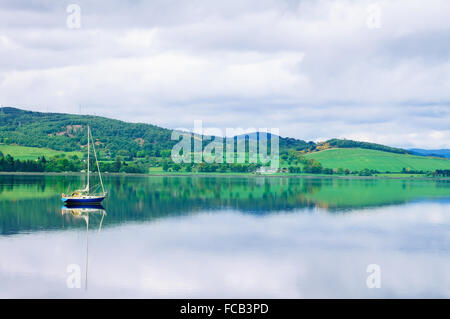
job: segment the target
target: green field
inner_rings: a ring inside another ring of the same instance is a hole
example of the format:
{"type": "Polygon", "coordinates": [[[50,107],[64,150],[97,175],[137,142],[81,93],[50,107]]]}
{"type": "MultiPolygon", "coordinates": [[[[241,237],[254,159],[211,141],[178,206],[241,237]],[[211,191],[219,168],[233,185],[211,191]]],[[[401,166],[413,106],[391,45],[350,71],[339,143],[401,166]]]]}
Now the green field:
{"type": "Polygon", "coordinates": [[[29,147],[14,145],[10,145],[0,144],[0,150],[4,155],[9,154],[16,159],[25,160],[34,160],[41,156],[45,156],[47,158],[54,157],[52,156],[63,154],[67,154],[65,156],[76,155],[80,158],[84,157],[82,152],[71,152],[57,151],[46,148],[29,147]]]}
{"type": "Polygon", "coordinates": [[[308,158],[312,158],[320,162],[324,167],[331,168],[341,168],[353,170],[373,169],[382,172],[401,172],[403,168],[418,171],[433,171],[437,169],[450,169],[450,160],[430,157],[417,156],[405,154],[399,154],[368,149],[352,148],[342,148],[338,149],[329,149],[304,155],[308,158]]]}

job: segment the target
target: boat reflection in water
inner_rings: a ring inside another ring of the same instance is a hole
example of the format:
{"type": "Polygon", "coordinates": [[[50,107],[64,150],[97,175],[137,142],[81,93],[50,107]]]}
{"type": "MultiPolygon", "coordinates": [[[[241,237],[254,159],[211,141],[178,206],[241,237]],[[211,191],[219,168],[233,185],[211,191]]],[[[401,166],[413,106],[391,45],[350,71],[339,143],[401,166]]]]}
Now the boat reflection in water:
{"type": "Polygon", "coordinates": [[[88,247],[89,243],[88,239],[89,229],[89,220],[91,215],[100,218],[100,223],[97,232],[98,234],[101,230],[103,221],[106,214],[106,211],[102,205],[73,205],[69,206],[64,206],[60,209],[63,216],[70,216],[77,219],[83,219],[86,224],[86,246],[85,269],[85,288],[87,291],[88,283],[88,253],[89,255],[88,247]]]}

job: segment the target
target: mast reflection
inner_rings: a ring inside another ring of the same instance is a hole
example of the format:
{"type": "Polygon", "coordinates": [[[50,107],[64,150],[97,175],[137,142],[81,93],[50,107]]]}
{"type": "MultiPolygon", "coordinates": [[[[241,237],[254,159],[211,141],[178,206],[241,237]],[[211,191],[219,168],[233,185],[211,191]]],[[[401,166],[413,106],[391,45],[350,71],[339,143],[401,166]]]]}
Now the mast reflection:
{"type": "Polygon", "coordinates": [[[63,216],[70,216],[77,219],[83,219],[86,224],[86,247],[85,270],[85,290],[87,290],[88,284],[88,260],[89,252],[88,248],[89,244],[89,221],[90,215],[99,216],[101,215],[99,226],[97,231],[97,235],[101,230],[103,221],[106,214],[106,211],[102,205],[78,205],[74,206],[64,206],[60,209],[63,216]]]}

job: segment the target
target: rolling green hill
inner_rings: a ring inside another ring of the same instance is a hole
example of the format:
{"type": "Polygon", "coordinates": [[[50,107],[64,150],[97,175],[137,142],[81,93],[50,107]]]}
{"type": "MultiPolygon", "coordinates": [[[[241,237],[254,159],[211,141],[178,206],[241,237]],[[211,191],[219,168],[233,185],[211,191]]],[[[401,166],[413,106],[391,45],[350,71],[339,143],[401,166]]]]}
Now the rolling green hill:
{"type": "MultiPolygon", "coordinates": [[[[172,130],[149,124],[139,123],[129,123],[118,120],[96,116],[55,113],[45,113],[28,111],[4,106],[0,111],[0,143],[7,144],[14,144],[31,147],[48,148],[59,151],[73,152],[82,150],[87,143],[85,128],[88,123],[91,127],[93,135],[96,139],[96,147],[102,157],[114,158],[117,154],[128,158],[149,156],[156,157],[169,157],[172,147],[178,142],[171,140],[172,130]]],[[[302,150],[313,148],[315,143],[292,138],[286,138],[280,137],[279,144],[281,150],[293,149],[302,150]]],[[[205,145],[210,142],[204,141],[205,145]]]]}
{"type": "Polygon", "coordinates": [[[172,148],[174,141],[170,141],[171,130],[148,124],[136,123],[128,123],[121,121],[97,116],[34,112],[13,108],[5,107],[0,109],[0,143],[43,148],[48,148],[59,151],[73,152],[82,150],[83,146],[87,144],[86,125],[91,125],[93,135],[96,139],[96,146],[100,153],[109,157],[115,157],[120,151],[123,156],[137,156],[138,151],[142,151],[142,155],[159,156],[163,150],[172,148]]]}
{"type": "Polygon", "coordinates": [[[395,153],[368,149],[354,148],[334,148],[312,153],[304,155],[309,159],[314,159],[320,162],[324,167],[333,168],[347,168],[351,170],[362,170],[366,168],[376,170],[380,172],[401,172],[403,168],[415,171],[433,171],[437,169],[450,169],[450,160],[446,159],[395,153]]]}

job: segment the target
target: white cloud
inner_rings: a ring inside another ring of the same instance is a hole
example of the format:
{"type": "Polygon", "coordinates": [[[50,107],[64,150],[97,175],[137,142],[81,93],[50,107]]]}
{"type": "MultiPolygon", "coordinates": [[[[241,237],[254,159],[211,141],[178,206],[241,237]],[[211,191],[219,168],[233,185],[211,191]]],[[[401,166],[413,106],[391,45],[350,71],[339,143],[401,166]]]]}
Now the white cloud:
{"type": "Polygon", "coordinates": [[[281,135],[307,139],[342,136],[364,136],[373,141],[399,146],[450,147],[447,130],[450,119],[450,44],[442,39],[450,36],[449,3],[443,0],[421,1],[394,0],[380,1],[382,24],[381,29],[371,29],[366,26],[367,6],[374,1],[253,1],[208,1],[96,2],[79,1],[82,12],[82,29],[68,30],[65,25],[66,13],[64,5],[47,2],[30,6],[25,2],[4,1],[0,8],[0,104],[30,109],[69,112],[76,112],[80,103],[92,112],[126,120],[145,121],[168,127],[192,127],[194,119],[202,119],[207,126],[228,127],[279,127],[281,135]]]}

